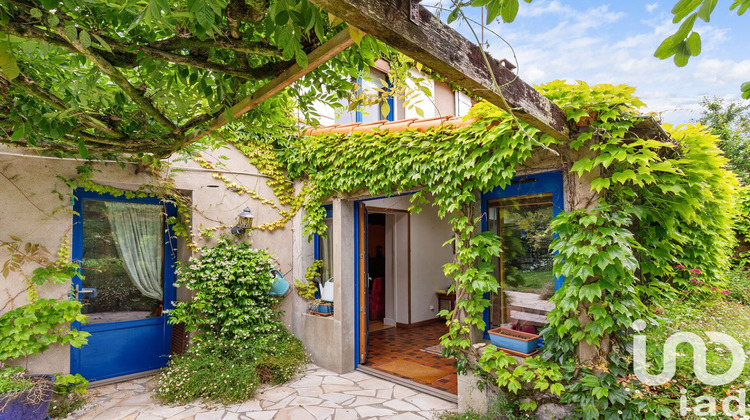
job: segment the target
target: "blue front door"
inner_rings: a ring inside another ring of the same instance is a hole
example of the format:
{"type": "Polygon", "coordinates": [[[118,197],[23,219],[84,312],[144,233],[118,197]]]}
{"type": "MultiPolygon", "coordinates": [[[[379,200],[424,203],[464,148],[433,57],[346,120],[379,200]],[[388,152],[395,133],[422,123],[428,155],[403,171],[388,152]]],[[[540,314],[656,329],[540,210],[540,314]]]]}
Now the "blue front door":
{"type": "Polygon", "coordinates": [[[71,348],[71,372],[80,374],[90,381],[95,381],[162,368],[167,364],[169,357],[171,330],[165,310],[171,309],[175,296],[174,280],[175,240],[165,222],[166,218],[175,214],[174,206],[155,198],[128,199],[78,190],[76,194],[73,234],[73,259],[81,265],[81,276],[72,280],[76,298],[83,302],[83,311],[90,321],[85,325],[76,324],[72,327],[91,333],[88,344],[79,349],[71,348]]]}

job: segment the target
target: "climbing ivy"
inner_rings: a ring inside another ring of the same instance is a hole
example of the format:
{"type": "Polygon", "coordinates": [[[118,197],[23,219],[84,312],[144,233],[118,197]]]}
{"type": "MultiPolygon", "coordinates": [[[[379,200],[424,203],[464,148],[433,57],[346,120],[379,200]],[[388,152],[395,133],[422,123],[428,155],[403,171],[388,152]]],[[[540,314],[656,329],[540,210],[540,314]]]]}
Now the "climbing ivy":
{"type": "Polygon", "coordinates": [[[441,311],[451,329],[441,340],[448,354],[456,357],[459,371],[472,366],[492,374],[497,386],[522,398],[521,409],[532,410],[552,395],[573,406],[574,413],[586,418],[648,418],[669,413],[656,399],[646,400],[634,393],[631,361],[624,346],[630,339],[627,330],[635,319],[652,319],[652,305],[671,299],[685,286],[675,267],[686,266],[703,273],[702,280],[719,289],[733,243],[732,223],[737,179],[723,168],[726,162],[715,144],[716,138],[696,126],[660,127],[637,112],[643,104],[628,86],[569,84],[559,81],[539,87],[539,91],[564,109],[571,126],[579,126],[568,142],[559,142],[488,104],[480,103],[469,113],[473,123],[461,128],[440,126],[426,131],[358,132],[309,137],[292,142],[285,155],[290,175],[306,179],[310,186],[305,205],[306,234],[325,232],[323,202],[334,196],[366,192],[377,197],[412,191],[410,212],[416,213],[430,201],[437,207],[439,216],[449,220],[455,235],[455,260],[444,266],[444,273],[453,279],[458,301],[454,312],[441,311]],[[475,211],[480,193],[507,186],[533,152],[557,155],[564,170],[590,179],[595,200],[589,203],[570,203],[581,208],[557,216],[552,226],[557,235],[550,248],[555,254],[555,275],[566,277],[563,287],[551,298],[556,306],[543,333],[545,345],[543,354],[521,362],[490,345],[481,354],[472,346],[471,331],[486,328],[482,315],[490,303],[484,296],[499,289],[490,260],[501,253],[501,238],[490,232],[479,233],[482,216],[475,211]]]}

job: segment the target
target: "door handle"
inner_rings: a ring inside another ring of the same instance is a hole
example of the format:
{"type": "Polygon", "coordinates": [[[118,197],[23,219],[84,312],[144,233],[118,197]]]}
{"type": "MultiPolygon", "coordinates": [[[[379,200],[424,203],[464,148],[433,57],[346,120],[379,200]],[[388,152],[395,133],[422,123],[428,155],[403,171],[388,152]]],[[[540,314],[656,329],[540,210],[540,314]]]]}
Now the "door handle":
{"type": "Polygon", "coordinates": [[[80,300],[80,297],[84,297],[93,298],[97,297],[99,291],[95,288],[81,288],[80,285],[76,284],[75,288],[76,300],[80,300]]]}

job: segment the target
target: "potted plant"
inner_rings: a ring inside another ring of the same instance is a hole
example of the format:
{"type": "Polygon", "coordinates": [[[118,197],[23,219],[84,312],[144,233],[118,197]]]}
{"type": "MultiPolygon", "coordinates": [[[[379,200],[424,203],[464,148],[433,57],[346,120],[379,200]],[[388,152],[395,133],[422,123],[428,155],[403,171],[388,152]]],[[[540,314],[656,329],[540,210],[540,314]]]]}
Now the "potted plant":
{"type": "MultiPolygon", "coordinates": [[[[46,419],[56,385],[65,395],[69,392],[84,393],[88,382],[79,375],[27,375],[28,358],[46,350],[53,345],[70,345],[78,348],[87,342],[88,333],[69,328],[69,324],[75,321],[86,322],[86,316],[81,313],[81,302],[64,299],[39,299],[37,286],[47,283],[62,284],[69,281],[77,272],[78,265],[68,260],[67,248],[63,246],[56,262],[46,257],[47,250],[37,244],[27,244],[22,248],[20,239],[13,237],[11,241],[0,243],[4,247],[11,251],[11,263],[5,263],[2,274],[7,278],[11,271],[22,272],[23,263],[29,261],[44,265],[35,269],[27,279],[27,304],[10,310],[0,316],[0,420],[21,419],[46,419]]],[[[14,307],[12,298],[1,310],[14,307]]]]}
{"type": "Polygon", "coordinates": [[[333,302],[323,302],[319,297],[319,287],[318,285],[320,281],[319,270],[323,268],[326,264],[321,260],[315,260],[306,271],[304,282],[299,280],[295,281],[295,285],[298,295],[309,302],[308,311],[313,314],[324,316],[329,316],[333,314],[333,302]]]}
{"type": "Polygon", "coordinates": [[[496,347],[518,353],[521,355],[529,355],[533,353],[537,350],[539,335],[510,329],[508,328],[499,327],[488,331],[490,340],[496,347]]]}

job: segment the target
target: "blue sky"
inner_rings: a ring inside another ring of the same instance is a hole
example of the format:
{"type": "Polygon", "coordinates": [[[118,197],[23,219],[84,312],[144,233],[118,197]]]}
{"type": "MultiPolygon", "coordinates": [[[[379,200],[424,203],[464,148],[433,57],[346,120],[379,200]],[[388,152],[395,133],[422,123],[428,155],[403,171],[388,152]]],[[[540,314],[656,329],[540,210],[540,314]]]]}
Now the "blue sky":
{"type": "MultiPolygon", "coordinates": [[[[688,122],[699,115],[699,102],[703,96],[716,96],[728,99],[740,99],[740,84],[750,80],[750,12],[742,17],[729,10],[730,1],[719,1],[709,24],[699,20],[695,28],[702,37],[702,54],[691,58],[689,64],[682,68],[676,67],[672,60],[659,60],[652,55],[663,39],[676,31],[670,11],[675,2],[622,1],[614,2],[555,0],[534,0],[530,5],[522,1],[516,22],[508,24],[492,23],[484,33],[491,53],[495,58],[508,58],[512,63],[514,50],[517,59],[519,76],[528,83],[537,84],[558,79],[570,81],[583,80],[591,84],[599,83],[626,84],[637,87],[636,93],[649,107],[643,111],[659,113],[665,122],[676,124],[688,122]],[[510,44],[513,50],[500,39],[498,35],[510,44]]],[[[465,23],[460,25],[452,24],[471,40],[472,36],[465,23]]],[[[479,13],[477,9],[468,16],[479,21],[479,13]]],[[[424,3],[436,4],[428,0],[424,3]]]]}

